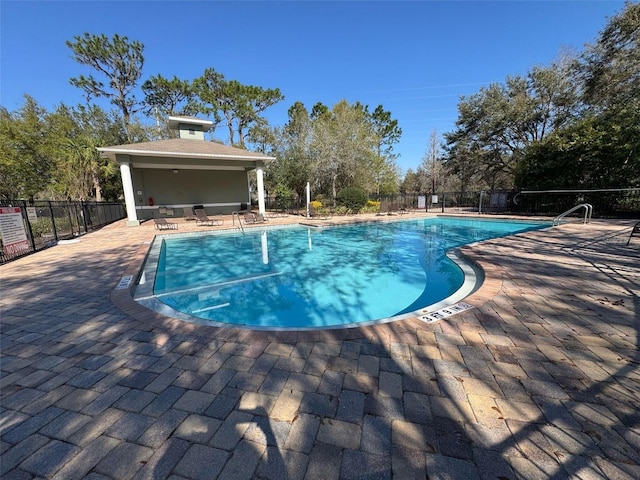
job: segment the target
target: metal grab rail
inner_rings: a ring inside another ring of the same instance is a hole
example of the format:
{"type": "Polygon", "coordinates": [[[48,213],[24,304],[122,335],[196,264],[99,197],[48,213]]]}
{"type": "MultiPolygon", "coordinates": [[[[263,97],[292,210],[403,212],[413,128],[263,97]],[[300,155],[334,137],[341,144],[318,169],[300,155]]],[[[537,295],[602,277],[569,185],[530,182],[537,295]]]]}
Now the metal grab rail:
{"type": "Polygon", "coordinates": [[[566,216],[582,208],[586,209],[583,220],[583,224],[590,223],[593,211],[593,206],[587,203],[583,203],[576,206],[568,210],[555,218],[553,222],[553,226],[559,225],[561,220],[566,216]]]}
{"type": "Polygon", "coordinates": [[[245,233],[244,230],[239,212],[235,211],[233,211],[232,214],[232,224],[235,225],[235,219],[237,216],[239,225],[238,227],[240,231],[244,234],[245,233]]]}

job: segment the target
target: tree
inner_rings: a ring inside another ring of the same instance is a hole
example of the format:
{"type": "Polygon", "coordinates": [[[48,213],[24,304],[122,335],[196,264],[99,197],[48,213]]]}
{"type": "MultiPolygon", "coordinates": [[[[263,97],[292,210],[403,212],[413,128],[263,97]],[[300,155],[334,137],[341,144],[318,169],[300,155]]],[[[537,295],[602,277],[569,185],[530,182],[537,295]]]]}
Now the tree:
{"type": "Polygon", "coordinates": [[[397,158],[397,154],[393,154],[393,145],[399,142],[403,130],[398,126],[398,121],[391,118],[391,112],[384,110],[382,105],[378,105],[374,111],[369,116],[374,131],[377,139],[377,153],[379,157],[383,157],[390,160],[397,158]]]}
{"type": "MultiPolygon", "coordinates": [[[[126,133],[117,111],[108,112],[95,105],[87,106],[79,105],[71,109],[73,120],[79,128],[78,135],[75,141],[80,147],[80,152],[84,148],[90,161],[89,167],[91,181],[90,187],[86,195],[94,198],[98,201],[105,200],[117,200],[122,194],[121,178],[117,164],[106,158],[96,155],[98,146],[117,145],[126,143],[126,133]]],[[[130,124],[130,129],[136,138],[145,139],[151,139],[151,133],[135,121],[130,124]]]]}
{"type": "Polygon", "coordinates": [[[416,193],[421,192],[418,174],[411,169],[408,169],[404,176],[399,188],[401,194],[405,194],[416,193]]]}
{"type": "Polygon", "coordinates": [[[204,74],[193,82],[194,92],[197,98],[192,103],[198,110],[215,115],[216,123],[220,123],[224,118],[228,133],[228,144],[245,148],[245,138],[251,128],[262,120],[261,113],[268,108],[284,98],[279,89],[264,89],[260,87],[244,85],[235,80],[225,80],[224,76],[210,67],[204,74]]]}
{"type": "Polygon", "coordinates": [[[193,96],[190,100],[188,106],[188,110],[196,111],[213,116],[214,125],[213,131],[221,121],[220,110],[220,98],[222,98],[222,91],[225,80],[223,75],[212,68],[207,68],[202,75],[194,80],[192,84],[193,96]]]}
{"type": "Polygon", "coordinates": [[[329,194],[335,198],[338,189],[356,186],[371,191],[372,181],[369,167],[376,156],[376,138],[371,124],[366,117],[362,108],[350,105],[343,99],[334,106],[330,112],[318,116],[314,121],[312,148],[316,161],[316,176],[329,194]]]}
{"type": "Polygon", "coordinates": [[[576,62],[571,80],[578,85],[583,93],[581,111],[569,125],[562,125],[547,137],[527,148],[516,178],[518,187],[541,189],[562,188],[582,189],[631,187],[640,186],[640,86],[640,4],[627,3],[622,12],[611,19],[595,43],[588,46],[576,62]]]}
{"type": "Polygon", "coordinates": [[[469,97],[463,97],[458,105],[459,115],[454,132],[445,134],[447,149],[447,163],[451,172],[467,178],[480,178],[487,188],[512,187],[515,174],[526,148],[533,143],[541,140],[555,130],[571,123],[579,106],[576,84],[568,76],[568,66],[566,62],[559,62],[548,68],[537,67],[532,69],[526,77],[508,77],[505,84],[494,84],[469,97]]]}
{"type": "Polygon", "coordinates": [[[529,189],[592,189],[640,186],[640,162],[629,161],[625,144],[619,142],[619,131],[615,128],[610,128],[596,117],[588,117],[571,126],[549,135],[544,141],[532,145],[522,163],[521,170],[516,178],[518,187],[529,189]]]}
{"type": "Polygon", "coordinates": [[[582,83],[584,109],[581,116],[572,124],[557,131],[551,136],[528,150],[517,178],[519,185],[528,188],[613,188],[640,186],[640,86],[640,4],[628,3],[620,14],[613,17],[593,45],[588,46],[576,63],[576,76],[582,83]]]}
{"type": "Polygon", "coordinates": [[[399,178],[398,168],[395,162],[397,155],[393,153],[393,145],[399,141],[403,130],[398,125],[398,121],[391,118],[391,112],[385,111],[382,105],[378,105],[371,114],[366,107],[365,111],[371,123],[376,140],[377,158],[373,160],[371,167],[376,193],[391,194],[398,192],[399,178]]]}
{"type": "Polygon", "coordinates": [[[621,13],[613,17],[600,35],[595,44],[588,46],[580,58],[578,64],[578,73],[584,83],[584,101],[598,113],[610,108],[623,109],[629,112],[638,112],[638,106],[640,102],[640,4],[628,2],[621,13]]]}
{"type": "Polygon", "coordinates": [[[73,59],[81,64],[89,66],[105,78],[104,82],[96,79],[93,75],[74,77],[69,80],[71,84],[82,89],[85,93],[88,101],[93,98],[102,97],[106,98],[121,111],[128,140],[133,141],[129,128],[131,117],[138,109],[138,103],[133,92],[136,88],[141,75],[144,62],[143,52],[144,46],[138,41],[130,42],[127,37],[116,34],[110,39],[103,35],[94,35],[86,33],[82,36],[76,36],[73,41],[66,41],[67,46],[73,51],[73,59]]]}
{"type": "Polygon", "coordinates": [[[312,131],[312,123],[307,110],[301,102],[296,102],[288,110],[288,122],[276,134],[277,138],[276,161],[268,167],[268,180],[273,185],[273,189],[280,187],[296,192],[300,197],[304,197],[306,183],[312,181],[313,173],[313,159],[311,151],[312,131]]]}
{"type": "Polygon", "coordinates": [[[22,107],[13,113],[0,106],[0,196],[10,199],[25,198],[31,195],[35,195],[44,190],[52,183],[55,166],[53,151],[55,145],[51,132],[52,124],[47,121],[47,112],[31,97],[26,95],[22,107]]]}
{"type": "Polygon", "coordinates": [[[178,115],[192,115],[196,113],[192,100],[193,96],[193,91],[190,82],[179,79],[175,76],[170,80],[159,75],[156,75],[145,81],[142,85],[142,90],[145,95],[143,103],[144,108],[143,111],[146,116],[155,118],[157,127],[164,126],[161,129],[161,136],[168,139],[170,135],[167,125],[167,117],[178,115]]]}
{"type": "Polygon", "coordinates": [[[279,89],[265,89],[255,86],[245,86],[240,90],[241,95],[238,101],[237,114],[236,112],[237,122],[238,144],[241,148],[245,148],[245,138],[251,127],[265,120],[259,115],[266,110],[266,109],[284,99],[279,89]]]}
{"type": "Polygon", "coordinates": [[[428,150],[423,157],[422,168],[425,174],[429,178],[425,185],[428,185],[428,190],[435,194],[443,185],[443,166],[441,160],[439,149],[437,132],[433,130],[430,136],[428,150]]]}

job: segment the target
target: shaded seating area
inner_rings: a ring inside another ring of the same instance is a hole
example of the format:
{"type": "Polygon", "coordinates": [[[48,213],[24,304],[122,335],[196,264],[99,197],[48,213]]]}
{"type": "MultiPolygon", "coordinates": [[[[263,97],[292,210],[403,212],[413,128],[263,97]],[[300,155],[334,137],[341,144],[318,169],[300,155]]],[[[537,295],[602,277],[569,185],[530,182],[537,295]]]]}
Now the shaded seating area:
{"type": "Polygon", "coordinates": [[[196,209],[194,210],[196,218],[196,225],[203,226],[222,226],[225,221],[222,219],[212,218],[208,217],[204,210],[205,209],[196,209]]]}
{"type": "Polygon", "coordinates": [[[158,230],[178,229],[178,224],[173,222],[169,222],[164,218],[154,218],[155,229],[158,230]]]}

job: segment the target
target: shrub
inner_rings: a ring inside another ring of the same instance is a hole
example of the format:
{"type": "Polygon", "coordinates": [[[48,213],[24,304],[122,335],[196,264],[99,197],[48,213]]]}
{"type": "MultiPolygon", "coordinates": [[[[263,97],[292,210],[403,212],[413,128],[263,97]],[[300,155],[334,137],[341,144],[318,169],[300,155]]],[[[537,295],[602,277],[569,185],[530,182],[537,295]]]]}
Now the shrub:
{"type": "Polygon", "coordinates": [[[369,200],[362,210],[362,213],[378,213],[380,209],[380,202],[378,201],[373,201],[369,200]]]}
{"type": "Polygon", "coordinates": [[[277,208],[283,210],[292,208],[293,202],[293,194],[286,186],[278,185],[275,191],[276,203],[277,208]]]}
{"type": "Polygon", "coordinates": [[[310,202],[314,209],[318,210],[318,209],[322,207],[322,202],[317,200],[313,200],[315,201],[310,202]]]}
{"type": "Polygon", "coordinates": [[[317,201],[321,203],[322,204],[326,203],[325,199],[326,199],[325,195],[321,194],[317,194],[314,201],[317,201]]]}
{"type": "Polygon", "coordinates": [[[349,187],[351,188],[346,188],[338,192],[336,196],[336,202],[338,206],[343,206],[353,213],[358,213],[367,204],[368,196],[365,191],[355,187],[349,187]]]}
{"type": "Polygon", "coordinates": [[[53,231],[51,222],[50,218],[43,218],[39,217],[37,220],[30,222],[31,230],[34,238],[38,238],[48,234],[53,235],[53,231]]]}
{"type": "Polygon", "coordinates": [[[349,211],[347,207],[340,205],[342,206],[337,206],[334,211],[334,214],[337,215],[346,215],[348,212],[349,211]]]}

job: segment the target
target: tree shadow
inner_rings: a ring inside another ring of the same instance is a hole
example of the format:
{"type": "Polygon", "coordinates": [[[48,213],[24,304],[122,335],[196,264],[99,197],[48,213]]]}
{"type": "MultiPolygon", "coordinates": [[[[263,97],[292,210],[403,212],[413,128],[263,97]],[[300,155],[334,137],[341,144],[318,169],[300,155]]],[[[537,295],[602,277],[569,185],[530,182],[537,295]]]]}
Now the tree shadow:
{"type": "Polygon", "coordinates": [[[352,329],[285,333],[214,328],[167,319],[136,306],[115,308],[110,295],[139,245],[104,248],[103,236],[63,257],[51,249],[2,267],[2,409],[3,473],[28,476],[105,474],[115,452],[80,471],[78,460],[88,453],[90,435],[106,446],[116,438],[131,450],[116,461],[142,478],[166,478],[184,471],[186,461],[202,462],[221,474],[235,461],[246,459],[247,478],[490,478],[637,478],[640,446],[638,322],[640,309],[637,247],[622,248],[624,230],[607,230],[595,233],[570,227],[483,243],[471,248],[477,259],[497,265],[504,279],[501,293],[480,307],[429,325],[415,320],[352,329]],[[201,438],[180,437],[180,425],[195,414],[211,425],[201,438]],[[227,419],[240,440],[223,452],[212,439],[227,419]],[[17,453],[30,441],[34,452],[25,458],[17,453]],[[294,402],[286,416],[277,400],[294,402]],[[50,470],[37,460],[47,454],[50,470]],[[292,431],[303,444],[292,445],[292,431]]]}

